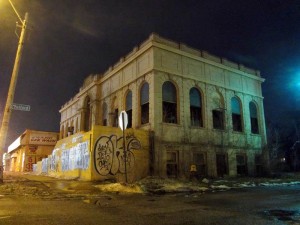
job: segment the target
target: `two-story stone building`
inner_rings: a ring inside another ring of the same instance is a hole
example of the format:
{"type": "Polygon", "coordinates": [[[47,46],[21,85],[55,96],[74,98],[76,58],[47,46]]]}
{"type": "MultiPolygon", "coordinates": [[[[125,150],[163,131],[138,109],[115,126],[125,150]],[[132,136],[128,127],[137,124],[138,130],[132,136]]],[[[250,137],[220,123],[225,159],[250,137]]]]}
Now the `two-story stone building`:
{"type": "Polygon", "coordinates": [[[176,177],[189,176],[191,165],[196,165],[198,175],[213,177],[227,175],[233,176],[246,174],[253,175],[258,174],[262,166],[262,149],[266,144],[266,134],[262,91],[261,86],[264,79],[260,77],[260,72],[222,58],[214,56],[206,52],[191,48],[183,44],[170,41],[153,33],[146,41],[120,60],[103,74],[97,74],[88,76],[77,94],[61,108],[60,138],[82,131],[89,131],[93,125],[110,126],[117,127],[119,113],[123,110],[127,111],[129,121],[128,126],[137,129],[149,130],[151,141],[150,158],[149,167],[152,174],[161,176],[176,177]]]}

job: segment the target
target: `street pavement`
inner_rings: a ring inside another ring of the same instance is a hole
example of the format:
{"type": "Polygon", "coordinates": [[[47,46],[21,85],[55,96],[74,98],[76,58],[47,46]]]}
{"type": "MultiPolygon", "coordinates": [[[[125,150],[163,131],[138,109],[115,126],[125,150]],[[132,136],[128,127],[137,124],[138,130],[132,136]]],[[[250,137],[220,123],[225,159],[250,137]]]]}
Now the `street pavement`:
{"type": "MultiPolygon", "coordinates": [[[[300,185],[294,182],[287,185],[264,186],[258,185],[253,185],[253,180],[249,183],[250,178],[239,180],[217,180],[213,181],[203,180],[201,189],[194,191],[199,182],[182,182],[151,178],[137,184],[116,184],[59,179],[46,176],[38,176],[30,174],[5,172],[4,183],[0,185],[0,225],[4,224],[31,225],[39,224],[46,225],[96,225],[100,224],[109,225],[119,224],[126,225],[155,225],[159,224],[176,225],[220,224],[224,225],[241,224],[261,225],[286,224],[295,225],[300,223],[300,185]],[[235,187],[230,189],[229,186],[235,187]]],[[[259,180],[261,184],[274,183],[274,179],[269,180],[259,180]]],[[[286,180],[279,179],[275,182],[287,183],[286,180]]]]}

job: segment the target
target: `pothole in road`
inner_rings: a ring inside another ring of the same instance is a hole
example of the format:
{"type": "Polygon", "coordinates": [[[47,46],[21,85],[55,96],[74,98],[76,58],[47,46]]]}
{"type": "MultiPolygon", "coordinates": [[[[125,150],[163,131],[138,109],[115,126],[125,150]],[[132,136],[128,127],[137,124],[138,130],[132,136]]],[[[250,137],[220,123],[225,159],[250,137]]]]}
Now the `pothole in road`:
{"type": "Polygon", "coordinates": [[[271,209],[273,210],[269,210],[265,211],[265,213],[268,217],[273,218],[275,218],[282,221],[300,221],[300,212],[296,210],[292,210],[276,209],[271,209]]]}

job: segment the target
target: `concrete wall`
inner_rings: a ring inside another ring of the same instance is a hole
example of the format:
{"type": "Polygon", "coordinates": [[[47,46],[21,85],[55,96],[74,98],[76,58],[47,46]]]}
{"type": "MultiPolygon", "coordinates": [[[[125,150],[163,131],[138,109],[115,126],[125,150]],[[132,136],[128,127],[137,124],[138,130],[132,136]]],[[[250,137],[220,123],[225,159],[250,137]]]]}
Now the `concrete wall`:
{"type": "Polygon", "coordinates": [[[72,179],[77,178],[83,180],[104,180],[111,179],[119,181],[126,181],[126,173],[128,182],[135,181],[147,176],[149,172],[149,137],[147,131],[130,129],[126,130],[125,134],[126,140],[126,170],[125,167],[125,161],[123,147],[123,141],[121,129],[117,128],[98,126],[94,126],[90,132],[80,132],[58,141],[53,153],[36,166],[36,173],[46,173],[51,176],[72,179]]]}

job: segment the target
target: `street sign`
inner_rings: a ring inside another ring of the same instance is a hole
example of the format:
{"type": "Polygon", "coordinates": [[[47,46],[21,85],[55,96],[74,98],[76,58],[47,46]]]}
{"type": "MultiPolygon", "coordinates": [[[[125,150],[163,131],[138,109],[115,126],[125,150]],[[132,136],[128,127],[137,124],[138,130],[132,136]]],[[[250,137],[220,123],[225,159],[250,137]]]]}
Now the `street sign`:
{"type": "Polygon", "coordinates": [[[120,115],[119,116],[119,127],[122,129],[120,130],[125,130],[128,124],[128,116],[126,112],[125,111],[121,111],[120,115]]]}
{"type": "Polygon", "coordinates": [[[14,103],[11,105],[11,109],[13,110],[26,111],[30,111],[30,105],[27,105],[14,103]]]}

